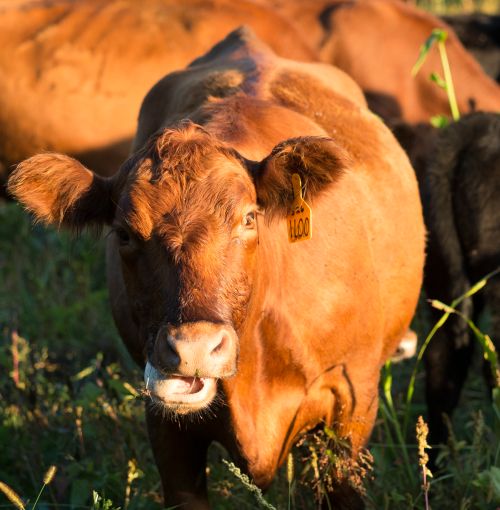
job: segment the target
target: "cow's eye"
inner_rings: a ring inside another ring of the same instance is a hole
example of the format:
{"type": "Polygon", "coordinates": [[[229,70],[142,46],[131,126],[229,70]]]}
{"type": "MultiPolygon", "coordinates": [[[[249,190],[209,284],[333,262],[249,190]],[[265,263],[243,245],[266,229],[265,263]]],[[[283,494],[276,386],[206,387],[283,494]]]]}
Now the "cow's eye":
{"type": "Polygon", "coordinates": [[[115,233],[121,246],[125,246],[129,244],[130,242],[130,237],[129,233],[124,229],[119,227],[115,229],[115,233]]]}
{"type": "Polygon", "coordinates": [[[250,228],[254,225],[256,216],[254,211],[249,211],[244,217],[242,221],[243,226],[249,228],[250,228]]]}

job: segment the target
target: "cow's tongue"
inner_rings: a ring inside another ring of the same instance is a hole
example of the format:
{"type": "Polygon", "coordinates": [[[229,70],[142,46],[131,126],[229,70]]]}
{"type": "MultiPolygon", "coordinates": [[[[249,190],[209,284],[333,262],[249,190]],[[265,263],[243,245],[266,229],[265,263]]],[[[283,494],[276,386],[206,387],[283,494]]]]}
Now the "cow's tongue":
{"type": "Polygon", "coordinates": [[[172,394],[193,394],[199,392],[204,386],[203,379],[195,377],[174,376],[171,378],[170,389],[172,394]]]}

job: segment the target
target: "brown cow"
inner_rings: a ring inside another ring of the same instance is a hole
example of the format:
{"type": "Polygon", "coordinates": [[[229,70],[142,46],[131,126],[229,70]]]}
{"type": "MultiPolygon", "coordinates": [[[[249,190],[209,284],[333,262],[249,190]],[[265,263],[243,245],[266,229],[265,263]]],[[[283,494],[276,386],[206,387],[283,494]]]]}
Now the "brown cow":
{"type": "Polygon", "coordinates": [[[10,166],[42,150],[60,151],[74,155],[103,175],[112,175],[129,155],[141,101],[151,86],[167,72],[182,68],[232,30],[245,23],[251,23],[256,33],[281,55],[300,60],[312,60],[313,53],[289,24],[270,8],[245,0],[234,2],[230,0],[150,0],[144,3],[133,0],[51,0],[40,2],[23,0],[2,3],[0,10],[0,80],[2,87],[0,98],[0,182],[4,182],[10,166]]]}
{"type": "MultiPolygon", "coordinates": [[[[168,75],[151,90],[142,106],[136,145],[139,149],[113,178],[101,179],[70,157],[45,153],[21,163],[10,179],[10,190],[40,221],[76,228],[92,224],[112,224],[108,247],[108,273],[113,313],[120,332],[132,355],[145,370],[145,384],[150,396],[146,410],[150,439],[161,476],[166,505],[186,503],[188,508],[207,508],[205,456],[211,440],[219,441],[262,488],[267,486],[299,435],[325,421],[351,442],[353,456],[370,436],[377,409],[379,370],[406,332],[416,306],[422,278],[424,229],[415,176],[408,160],[388,129],[366,107],[360,90],[343,72],[324,64],[303,64],[280,58],[249,32],[239,29],[183,71],[168,75]],[[287,212],[293,203],[292,174],[299,174],[313,215],[313,239],[291,244],[287,238],[287,212]]],[[[335,508],[360,508],[363,502],[344,479],[334,488],[335,508]]]]}
{"type": "Polygon", "coordinates": [[[427,61],[414,79],[410,73],[417,58],[420,47],[429,36],[434,28],[442,28],[448,31],[446,48],[452,72],[459,108],[462,113],[468,112],[473,107],[479,110],[500,111],[500,88],[481,68],[474,58],[462,45],[452,29],[437,17],[397,0],[284,0],[267,0],[291,20],[318,53],[319,60],[335,65],[349,74],[364,91],[371,109],[387,120],[400,117],[409,122],[427,122],[432,115],[450,113],[446,93],[429,79],[430,72],[435,71],[442,75],[440,59],[437,48],[430,52],[427,61]]]}

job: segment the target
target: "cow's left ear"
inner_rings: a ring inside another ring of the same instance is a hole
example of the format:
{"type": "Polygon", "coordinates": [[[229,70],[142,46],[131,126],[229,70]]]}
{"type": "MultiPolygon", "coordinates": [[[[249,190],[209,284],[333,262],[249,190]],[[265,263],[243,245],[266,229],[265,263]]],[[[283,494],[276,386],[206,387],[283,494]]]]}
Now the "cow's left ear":
{"type": "Polygon", "coordinates": [[[76,160],[68,156],[52,153],[47,153],[34,156],[20,163],[11,175],[8,182],[8,192],[34,215],[36,220],[48,224],[52,224],[78,230],[87,226],[99,226],[112,221],[115,207],[111,195],[113,179],[105,179],[93,173],[76,160]]]}
{"type": "Polygon", "coordinates": [[[269,214],[286,214],[294,199],[292,183],[292,174],[297,173],[301,178],[305,201],[309,201],[329,185],[337,180],[348,165],[348,156],[345,150],[333,140],[325,137],[312,136],[289,139],[276,146],[269,155],[261,162],[253,165],[252,170],[259,205],[269,214]]]}

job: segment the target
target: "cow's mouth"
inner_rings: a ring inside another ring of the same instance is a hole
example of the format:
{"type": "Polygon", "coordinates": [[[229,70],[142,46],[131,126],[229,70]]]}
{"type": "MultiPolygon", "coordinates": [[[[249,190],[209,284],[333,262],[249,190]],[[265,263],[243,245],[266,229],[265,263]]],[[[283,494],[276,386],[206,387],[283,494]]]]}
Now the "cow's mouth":
{"type": "Polygon", "coordinates": [[[199,393],[203,389],[204,385],[204,378],[194,377],[175,376],[171,376],[170,379],[171,393],[174,394],[185,395],[199,393]]]}
{"type": "Polygon", "coordinates": [[[173,375],[163,375],[148,361],[145,368],[144,378],[147,394],[165,406],[177,412],[184,413],[199,410],[209,405],[216,395],[217,389],[217,382],[215,378],[203,377],[192,377],[173,375]]]}

